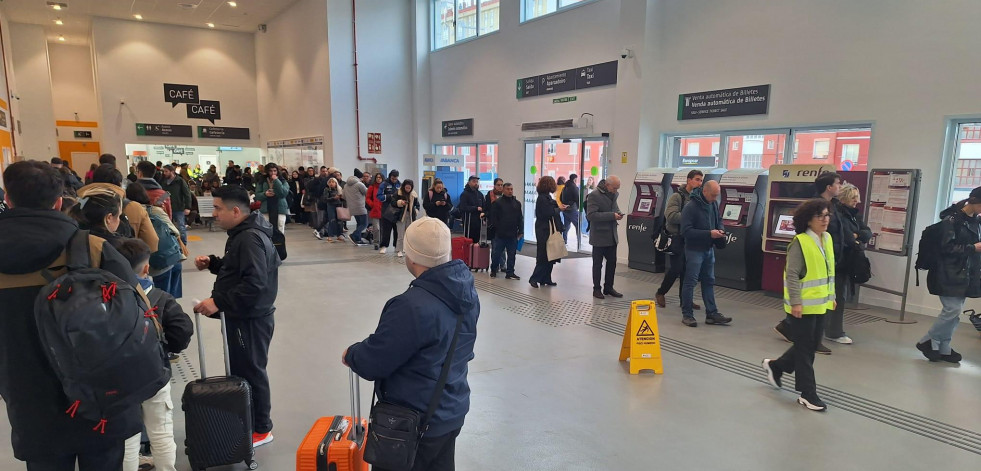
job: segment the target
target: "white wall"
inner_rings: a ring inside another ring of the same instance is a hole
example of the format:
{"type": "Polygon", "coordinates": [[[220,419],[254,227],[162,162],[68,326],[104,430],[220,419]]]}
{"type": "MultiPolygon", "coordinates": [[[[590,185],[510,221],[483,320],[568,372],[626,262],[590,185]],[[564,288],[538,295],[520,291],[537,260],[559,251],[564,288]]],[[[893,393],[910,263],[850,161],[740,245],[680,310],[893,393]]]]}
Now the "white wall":
{"type": "Polygon", "coordinates": [[[93,18],[92,33],[99,98],[103,114],[102,125],[104,130],[103,151],[123,153],[125,143],[156,142],[257,147],[260,141],[257,97],[255,40],[251,33],[239,33],[102,18],[93,18]],[[221,140],[190,138],[136,138],[135,123],[189,124],[195,126],[211,126],[209,120],[187,119],[185,104],[174,108],[164,100],[163,83],[198,84],[202,100],[220,100],[222,118],[214,125],[250,128],[251,140],[221,140]]]}
{"type": "Polygon", "coordinates": [[[13,118],[18,121],[15,133],[18,154],[33,160],[47,160],[59,154],[56,135],[50,72],[49,67],[46,36],[41,26],[16,23],[10,23],[11,49],[14,75],[16,75],[16,88],[12,88],[11,93],[20,99],[13,100],[13,118]]]}
{"type": "Polygon", "coordinates": [[[327,38],[327,0],[301,0],[267,24],[267,32],[255,33],[259,120],[262,138],[260,145],[264,147],[266,141],[315,136],[324,136],[327,146],[328,162],[331,148],[331,108],[330,65],[327,38]]]}
{"type": "MultiPolygon", "coordinates": [[[[389,169],[400,169],[403,178],[418,178],[421,158],[417,153],[413,108],[412,37],[415,33],[412,15],[413,6],[410,0],[359,0],[357,4],[357,40],[359,68],[358,74],[360,94],[360,139],[362,157],[377,157],[380,164],[387,164],[389,169]],[[380,132],[382,136],[382,155],[368,154],[367,132],[380,132]]],[[[330,52],[331,109],[333,116],[333,165],[341,169],[344,175],[350,175],[354,167],[364,168],[364,163],[357,160],[355,120],[352,21],[351,0],[328,0],[328,33],[330,52]]]]}
{"type": "Polygon", "coordinates": [[[69,45],[49,43],[48,47],[55,120],[76,120],[76,112],[78,121],[100,121],[101,117],[96,97],[91,49],[88,45],[69,45]]]}

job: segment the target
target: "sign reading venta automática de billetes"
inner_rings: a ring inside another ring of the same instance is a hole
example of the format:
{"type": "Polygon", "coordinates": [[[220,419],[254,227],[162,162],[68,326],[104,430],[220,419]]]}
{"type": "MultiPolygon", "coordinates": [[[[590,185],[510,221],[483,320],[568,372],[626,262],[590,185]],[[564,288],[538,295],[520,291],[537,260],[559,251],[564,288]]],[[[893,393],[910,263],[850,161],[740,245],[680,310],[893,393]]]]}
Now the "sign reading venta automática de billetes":
{"type": "Polygon", "coordinates": [[[678,114],[678,120],[682,120],[768,114],[770,85],[761,85],[693,93],[679,95],[678,114]]]}

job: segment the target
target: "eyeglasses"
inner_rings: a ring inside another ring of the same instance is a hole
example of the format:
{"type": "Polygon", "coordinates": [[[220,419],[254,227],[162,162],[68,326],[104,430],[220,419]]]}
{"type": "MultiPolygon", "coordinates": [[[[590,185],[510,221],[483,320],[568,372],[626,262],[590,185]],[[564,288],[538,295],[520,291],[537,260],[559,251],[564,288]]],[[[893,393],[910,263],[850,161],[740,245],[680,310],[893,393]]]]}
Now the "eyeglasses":
{"type": "Polygon", "coordinates": [[[821,213],[823,214],[815,215],[814,218],[817,219],[830,219],[831,216],[830,213],[821,213]]]}

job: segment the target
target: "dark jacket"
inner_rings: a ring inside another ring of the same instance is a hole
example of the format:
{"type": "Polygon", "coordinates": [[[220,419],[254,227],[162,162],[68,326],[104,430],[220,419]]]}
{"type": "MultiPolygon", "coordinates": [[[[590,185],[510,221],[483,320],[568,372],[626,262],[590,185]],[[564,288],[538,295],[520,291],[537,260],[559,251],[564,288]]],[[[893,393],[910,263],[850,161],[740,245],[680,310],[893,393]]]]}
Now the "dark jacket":
{"type": "Polygon", "coordinates": [[[172,295],[158,288],[153,288],[146,294],[153,307],[157,309],[155,312],[159,317],[160,324],[162,325],[166,342],[165,349],[171,353],[181,353],[189,344],[195,328],[190,318],[183,310],[172,295]]]}
{"type": "Polygon", "coordinates": [[[388,179],[387,179],[382,182],[377,191],[376,198],[380,203],[381,201],[383,207],[382,211],[384,211],[384,207],[390,204],[394,200],[401,185],[401,182],[397,180],[394,184],[388,179]]]}
{"type": "Polygon", "coordinates": [[[843,239],[843,251],[846,256],[851,251],[862,244],[868,243],[873,234],[871,230],[862,220],[857,208],[851,208],[839,203],[837,208],[843,239]]]}
{"type": "Polygon", "coordinates": [[[831,235],[835,254],[835,259],[836,267],[841,267],[845,259],[844,254],[844,250],[846,242],[846,238],[841,219],[840,214],[842,206],[837,198],[832,198],[829,210],[831,216],[827,232],[831,235]]]}
{"type": "Polygon", "coordinates": [[[230,318],[258,318],[273,314],[278,287],[278,268],[281,262],[271,240],[273,229],[270,223],[258,213],[254,211],[244,222],[226,232],[229,237],[226,243],[224,258],[210,256],[209,270],[217,276],[212,293],[216,306],[230,318]]]}
{"type": "Polygon", "coordinates": [[[383,309],[376,331],[364,340],[349,347],[345,360],[360,377],[379,383],[379,393],[384,400],[414,409],[424,413],[433,394],[454,334],[458,316],[464,316],[454,356],[440,401],[431,421],[427,437],[439,437],[462,427],[470,404],[470,388],[467,381],[468,363],[473,358],[477,324],[480,308],[473,277],[462,260],[454,260],[445,264],[429,269],[411,283],[407,291],[389,300],[383,309]]]}
{"type": "MultiPolygon", "coordinates": [[[[64,412],[72,404],[63,393],[60,382],[51,367],[40,341],[34,316],[35,299],[42,286],[0,289],[0,304],[3,308],[0,318],[0,392],[6,405],[8,419],[11,425],[11,440],[15,457],[20,460],[35,460],[54,456],[82,453],[110,446],[139,432],[142,422],[140,406],[136,406],[116,416],[108,417],[104,436],[92,430],[96,423],[77,416],[73,419],[64,412]]],[[[66,244],[79,228],[73,220],[57,211],[12,208],[0,215],[0,246],[4,247],[4,255],[0,259],[0,273],[14,275],[32,273],[51,266],[64,250],[66,244]]],[[[105,243],[100,267],[136,287],[137,280],[129,263],[109,244],[105,243]]]]}
{"type": "Polygon", "coordinates": [[[942,224],[941,249],[941,256],[936,268],[930,270],[927,279],[928,290],[931,294],[939,296],[981,298],[981,254],[975,251],[974,244],[981,241],[981,216],[969,217],[961,209],[963,205],[955,204],[941,213],[942,224]]]}
{"type": "Polygon", "coordinates": [[[590,224],[590,245],[597,247],[610,247],[618,244],[618,222],[616,218],[616,213],[621,213],[617,203],[618,193],[611,193],[607,190],[604,179],[598,186],[597,190],[591,193],[586,199],[586,217],[590,224]]]}
{"type": "Polygon", "coordinates": [[[566,212],[574,211],[578,211],[580,207],[580,191],[574,181],[566,181],[563,191],[560,197],[563,203],[568,206],[566,212]]]}
{"type": "Polygon", "coordinates": [[[489,214],[489,225],[494,225],[496,232],[496,237],[504,239],[517,238],[522,235],[524,222],[521,204],[514,196],[509,197],[501,195],[490,207],[489,214]]]}
{"type": "Polygon", "coordinates": [[[691,199],[682,211],[681,233],[685,241],[686,248],[695,251],[708,251],[714,247],[723,248],[725,244],[725,238],[712,239],[710,232],[714,230],[724,230],[720,215],[718,202],[708,203],[703,196],[701,188],[691,191],[691,199]]]}
{"type": "Polygon", "coordinates": [[[551,234],[553,225],[557,231],[562,231],[562,225],[558,204],[552,197],[550,193],[538,193],[538,197],[536,201],[535,214],[536,219],[534,224],[536,241],[536,263],[549,263],[547,252],[547,240],[551,234]]]}
{"type": "Polygon", "coordinates": [[[307,194],[311,200],[311,201],[316,203],[318,209],[326,209],[326,206],[320,202],[320,198],[326,187],[327,179],[319,177],[307,179],[305,189],[307,194]]]}
{"type": "Polygon", "coordinates": [[[343,205],[343,199],[342,190],[340,186],[332,188],[328,186],[326,186],[322,195],[322,199],[325,203],[327,205],[334,207],[339,207],[343,205]]]}
{"type": "Polygon", "coordinates": [[[478,207],[483,207],[485,198],[478,190],[474,189],[467,185],[460,196],[458,206],[461,213],[466,214],[479,215],[478,207]]]}
{"type": "Polygon", "coordinates": [[[242,172],[238,170],[233,167],[227,167],[226,170],[224,184],[227,185],[242,185],[242,172]]]}
{"type": "Polygon", "coordinates": [[[171,206],[172,211],[176,213],[181,213],[186,209],[190,209],[191,203],[191,193],[189,187],[184,179],[179,176],[175,176],[173,180],[169,183],[165,181],[161,184],[162,189],[170,194],[171,206]]]}
{"type": "Polygon", "coordinates": [[[424,196],[423,206],[426,212],[427,216],[439,219],[445,223],[448,223],[450,211],[451,211],[453,207],[452,202],[447,190],[444,188],[442,192],[436,192],[430,189],[424,196]],[[443,200],[447,204],[439,207],[435,203],[443,200]]]}

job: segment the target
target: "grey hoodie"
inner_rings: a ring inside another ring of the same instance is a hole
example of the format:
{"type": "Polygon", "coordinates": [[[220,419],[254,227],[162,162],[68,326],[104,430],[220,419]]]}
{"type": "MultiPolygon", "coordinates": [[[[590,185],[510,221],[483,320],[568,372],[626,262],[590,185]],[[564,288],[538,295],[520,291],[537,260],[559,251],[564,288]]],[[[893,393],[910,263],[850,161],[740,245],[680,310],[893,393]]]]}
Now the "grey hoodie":
{"type": "Polygon", "coordinates": [[[366,199],[367,189],[358,177],[351,176],[346,180],[346,184],[343,188],[342,193],[348,209],[352,216],[364,215],[368,214],[366,207],[366,199]]]}

